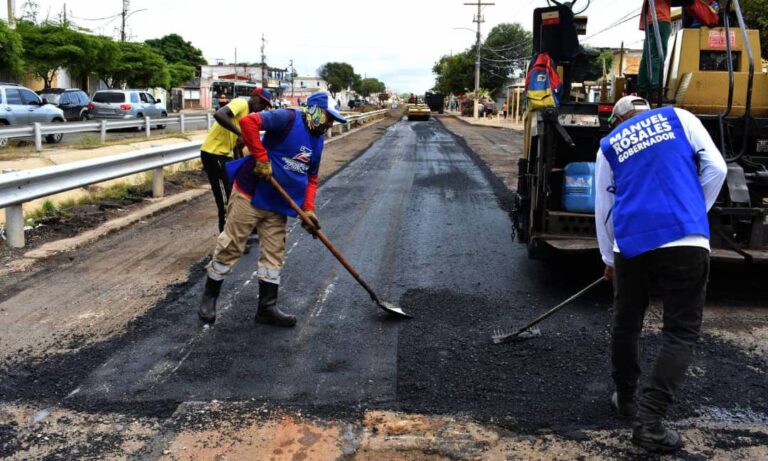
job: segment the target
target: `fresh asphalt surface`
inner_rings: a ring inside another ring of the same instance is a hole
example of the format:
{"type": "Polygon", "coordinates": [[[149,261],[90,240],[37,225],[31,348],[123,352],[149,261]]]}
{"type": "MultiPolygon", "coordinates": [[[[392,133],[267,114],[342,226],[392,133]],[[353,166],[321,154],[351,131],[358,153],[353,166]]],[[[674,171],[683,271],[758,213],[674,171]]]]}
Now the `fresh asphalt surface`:
{"type": "MultiPolygon", "coordinates": [[[[204,276],[201,264],[192,269],[190,281],[175,288],[164,301],[131,324],[124,335],[70,353],[8,370],[0,388],[0,399],[44,401],[99,411],[116,410],[148,415],[170,414],[182,401],[252,400],[325,411],[354,412],[366,408],[386,408],[427,413],[465,414],[509,427],[533,430],[549,428],[566,432],[589,427],[622,427],[612,416],[606,401],[611,391],[608,364],[610,301],[608,285],[578,301],[542,326],[543,337],[518,344],[492,345],[489,337],[493,328],[520,325],[597,278],[602,269],[593,256],[557,268],[527,259],[525,248],[510,240],[509,193],[462,142],[434,119],[427,122],[400,122],[352,163],[322,185],[318,195],[318,213],[326,233],[383,299],[396,303],[415,316],[413,320],[396,320],[379,310],[326,249],[290,220],[279,305],[300,319],[293,330],[253,324],[258,288],[254,272],[259,250],[245,255],[223,287],[216,326],[202,326],[195,315],[204,276]]],[[[754,421],[767,423],[768,389],[764,363],[706,335],[693,360],[701,376],[687,381],[671,414],[674,419],[702,417],[704,405],[725,412],[748,408],[754,421]]],[[[643,340],[648,353],[655,352],[659,337],[653,333],[643,340]]]]}

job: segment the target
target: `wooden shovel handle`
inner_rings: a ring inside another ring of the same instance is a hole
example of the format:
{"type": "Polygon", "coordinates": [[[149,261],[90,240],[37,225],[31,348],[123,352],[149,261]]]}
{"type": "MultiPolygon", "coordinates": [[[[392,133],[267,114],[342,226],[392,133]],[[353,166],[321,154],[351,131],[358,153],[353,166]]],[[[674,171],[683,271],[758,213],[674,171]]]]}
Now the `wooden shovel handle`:
{"type": "MultiPolygon", "coordinates": [[[[359,281],[362,280],[359,274],[354,268],[333,245],[322,231],[318,229],[315,229],[315,234],[328,249],[349,272],[353,277],[359,281]]],[[[299,216],[303,222],[307,224],[311,228],[315,228],[314,223],[295,202],[275,179],[271,175],[269,179],[271,184],[299,216]]],[[[364,284],[364,288],[371,293],[370,289],[364,284]]]]}

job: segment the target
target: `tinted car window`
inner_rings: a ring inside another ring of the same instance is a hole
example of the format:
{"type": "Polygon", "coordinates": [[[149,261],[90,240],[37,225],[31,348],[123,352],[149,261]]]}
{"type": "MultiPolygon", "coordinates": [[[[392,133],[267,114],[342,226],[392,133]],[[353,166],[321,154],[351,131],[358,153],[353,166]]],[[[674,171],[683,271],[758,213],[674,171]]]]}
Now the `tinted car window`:
{"type": "Polygon", "coordinates": [[[147,93],[144,93],[144,94],[146,98],[146,102],[150,103],[151,104],[155,104],[156,101],[152,95],[147,93]]]}
{"type": "Polygon", "coordinates": [[[71,94],[67,93],[63,93],[65,94],[62,94],[58,104],[72,104],[73,102],[71,96],[71,94]]]}
{"type": "Polygon", "coordinates": [[[139,96],[141,100],[141,102],[148,103],[149,103],[149,101],[146,93],[139,93],[139,96]]]}
{"type": "Polygon", "coordinates": [[[125,94],[121,92],[97,92],[94,96],[93,101],[101,103],[120,103],[125,102],[125,94]]]}
{"type": "Polygon", "coordinates": [[[131,102],[134,103],[138,103],[139,101],[139,95],[136,93],[131,93],[130,96],[131,102]]]}
{"type": "Polygon", "coordinates": [[[37,95],[33,92],[28,90],[23,89],[19,89],[21,90],[18,90],[21,94],[24,104],[30,105],[31,104],[39,104],[40,100],[37,95]]]}
{"type": "Polygon", "coordinates": [[[22,100],[21,95],[18,89],[6,89],[6,104],[11,105],[22,105],[22,100]]]}
{"type": "Polygon", "coordinates": [[[81,91],[76,93],[78,97],[80,105],[87,105],[91,102],[90,101],[86,93],[81,91]]]}

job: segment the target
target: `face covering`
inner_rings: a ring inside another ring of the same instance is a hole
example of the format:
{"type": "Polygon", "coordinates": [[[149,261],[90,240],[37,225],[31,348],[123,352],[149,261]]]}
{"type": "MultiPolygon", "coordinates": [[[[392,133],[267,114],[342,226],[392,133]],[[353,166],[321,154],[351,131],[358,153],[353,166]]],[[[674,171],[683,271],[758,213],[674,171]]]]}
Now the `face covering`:
{"type": "Polygon", "coordinates": [[[302,114],[305,125],[313,136],[320,136],[324,134],[328,116],[327,112],[318,106],[308,106],[300,109],[302,114]]]}

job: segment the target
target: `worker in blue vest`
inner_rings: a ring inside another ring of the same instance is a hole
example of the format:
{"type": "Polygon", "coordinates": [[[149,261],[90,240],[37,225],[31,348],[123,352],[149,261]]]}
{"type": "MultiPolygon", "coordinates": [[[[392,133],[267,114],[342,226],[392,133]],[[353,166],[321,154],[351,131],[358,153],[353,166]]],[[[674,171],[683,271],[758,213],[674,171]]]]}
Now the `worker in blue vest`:
{"type": "Polygon", "coordinates": [[[695,344],[699,336],[709,273],[709,228],[707,214],[719,194],[726,175],[726,162],[699,119],[689,112],[678,108],[666,107],[651,110],[648,101],[635,96],[626,96],[615,104],[611,121],[615,127],[600,143],[596,166],[596,223],[601,256],[606,265],[605,278],[614,282],[614,307],[612,337],[612,376],[616,388],[610,402],[620,416],[634,422],[632,442],[652,451],[674,451],[684,445],[679,433],[664,426],[662,421],[685,373],[695,344]],[[661,348],[649,377],[640,390],[639,339],[652,287],[660,293],[664,311],[661,348]]]}
{"type": "Polygon", "coordinates": [[[208,275],[198,312],[200,319],[206,322],[214,322],[216,317],[216,302],[224,279],[243,254],[247,240],[255,226],[258,230],[260,254],[256,273],[259,283],[259,298],[255,322],[289,327],[296,324],[296,317],[280,310],[277,306],[278,291],[285,250],[287,217],[296,217],[296,213],[269,182],[271,176],[276,180],[313,222],[313,226],[302,223],[303,227],[313,235],[321,228],[315,212],[315,198],[318,186],[319,167],[324,144],[324,133],[337,121],[346,124],[346,119],[340,114],[325,92],[314,93],[306,100],[307,106],[297,110],[283,109],[249,114],[240,120],[241,134],[250,154],[242,159],[227,163],[227,168],[233,179],[233,189],[228,206],[223,232],[218,236],[212,259],[207,268],[208,275]],[[262,140],[260,130],[265,132],[262,140]]]}

